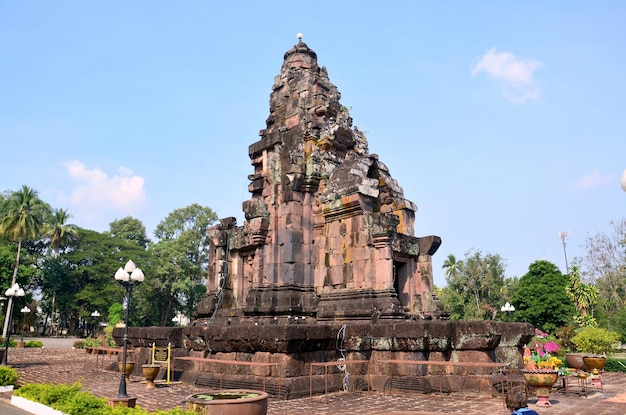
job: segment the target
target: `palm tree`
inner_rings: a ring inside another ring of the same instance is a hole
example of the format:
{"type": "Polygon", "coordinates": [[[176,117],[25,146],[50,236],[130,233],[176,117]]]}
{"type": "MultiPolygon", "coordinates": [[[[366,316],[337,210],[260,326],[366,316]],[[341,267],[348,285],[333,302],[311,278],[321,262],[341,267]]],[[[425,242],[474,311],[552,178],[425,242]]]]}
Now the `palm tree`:
{"type": "MultiPolygon", "coordinates": [[[[15,284],[19,265],[22,242],[25,240],[33,239],[39,236],[42,228],[43,220],[43,204],[36,191],[24,185],[20,190],[12,193],[3,201],[1,211],[3,216],[0,221],[0,233],[9,239],[17,242],[17,252],[15,264],[13,272],[11,286],[15,284]]],[[[6,317],[3,328],[3,337],[6,337],[8,321],[6,317]]],[[[13,298],[9,297],[7,306],[7,310],[11,308],[13,298]]]]}
{"type": "MultiPolygon", "coordinates": [[[[61,246],[77,238],[78,236],[78,230],[75,225],[65,223],[73,216],[65,209],[55,209],[50,217],[49,222],[44,225],[44,234],[49,240],[49,244],[53,251],[53,257],[58,258],[60,252],[61,246]]],[[[54,318],[55,314],[55,307],[56,293],[53,287],[50,313],[50,317],[54,318]]],[[[45,323],[44,325],[44,333],[45,331],[45,323]]]]}
{"type": "Polygon", "coordinates": [[[58,258],[60,252],[61,246],[77,238],[78,234],[77,226],[65,223],[73,216],[65,209],[55,209],[53,212],[49,223],[45,224],[44,229],[44,235],[49,239],[49,243],[53,251],[54,258],[58,258]]]}
{"type": "Polygon", "coordinates": [[[458,262],[453,254],[449,254],[447,258],[443,263],[442,268],[445,269],[445,274],[447,278],[452,278],[453,280],[456,276],[461,264],[461,261],[458,262]]]}

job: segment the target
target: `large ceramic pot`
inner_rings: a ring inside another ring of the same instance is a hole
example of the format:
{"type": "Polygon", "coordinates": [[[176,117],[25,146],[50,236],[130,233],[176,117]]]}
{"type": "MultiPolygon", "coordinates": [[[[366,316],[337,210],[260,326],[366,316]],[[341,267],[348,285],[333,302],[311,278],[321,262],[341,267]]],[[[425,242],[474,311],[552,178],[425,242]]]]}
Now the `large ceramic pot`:
{"type": "Polygon", "coordinates": [[[590,356],[588,355],[583,357],[583,361],[585,365],[588,369],[588,371],[594,371],[594,369],[598,371],[602,371],[605,367],[606,359],[604,356],[590,356]]]}
{"type": "Polygon", "coordinates": [[[576,369],[580,371],[588,371],[588,369],[585,365],[583,358],[589,354],[586,353],[566,353],[566,362],[568,367],[576,369]]]}
{"type": "Polygon", "coordinates": [[[200,394],[194,394],[187,398],[187,408],[198,415],[239,415],[243,414],[250,415],[266,415],[268,394],[265,392],[253,390],[218,390],[200,394]]]}
{"type": "Polygon", "coordinates": [[[542,407],[547,407],[552,406],[549,400],[549,394],[553,385],[558,379],[558,371],[554,370],[547,370],[543,369],[541,370],[522,370],[523,375],[528,385],[533,388],[538,398],[536,405],[542,407]]]}
{"type": "Polygon", "coordinates": [[[130,381],[129,377],[131,373],[133,373],[135,363],[133,362],[126,362],[126,366],[124,371],[122,368],[122,362],[118,362],[118,369],[119,371],[124,373],[126,378],[127,383],[128,382],[130,381]]]}
{"type": "Polygon", "coordinates": [[[146,380],[146,389],[156,388],[154,381],[158,375],[160,370],[160,365],[156,364],[146,364],[142,366],[142,371],[143,375],[146,380]]]}

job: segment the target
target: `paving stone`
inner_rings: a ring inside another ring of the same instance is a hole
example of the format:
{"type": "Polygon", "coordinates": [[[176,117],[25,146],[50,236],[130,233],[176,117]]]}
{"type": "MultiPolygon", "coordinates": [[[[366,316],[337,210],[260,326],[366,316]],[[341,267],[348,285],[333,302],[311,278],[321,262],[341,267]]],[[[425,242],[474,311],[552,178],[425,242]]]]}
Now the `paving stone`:
{"type": "MultiPolygon", "coordinates": [[[[285,401],[269,400],[268,415],[305,415],[309,414],[324,415],[353,414],[375,415],[392,414],[396,415],[475,414],[505,415],[511,413],[503,407],[502,399],[459,394],[446,395],[422,394],[381,394],[373,392],[349,393],[345,392],[285,401]]],[[[73,349],[28,349],[10,349],[8,362],[19,371],[21,383],[59,383],[72,384],[80,381],[85,390],[106,398],[116,397],[121,375],[113,369],[117,360],[116,356],[90,355],[83,350],[73,349]]],[[[565,396],[562,390],[553,391],[551,395],[552,408],[536,408],[532,396],[530,407],[540,414],[569,415],[626,415],[626,373],[605,373],[603,390],[591,390],[588,397],[575,390],[565,396]]],[[[137,405],[149,410],[166,409],[185,406],[185,398],[192,394],[209,390],[185,383],[162,385],[154,389],[146,389],[141,375],[133,374],[127,386],[127,394],[137,398],[137,405]]],[[[5,394],[0,399],[10,399],[10,394],[5,394]]]]}

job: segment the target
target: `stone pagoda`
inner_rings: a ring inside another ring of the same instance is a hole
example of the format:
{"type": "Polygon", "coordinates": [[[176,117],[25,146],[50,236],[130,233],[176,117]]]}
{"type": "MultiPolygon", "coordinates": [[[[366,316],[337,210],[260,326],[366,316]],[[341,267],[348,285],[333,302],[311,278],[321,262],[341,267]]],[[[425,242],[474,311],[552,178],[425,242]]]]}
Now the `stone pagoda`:
{"type": "Polygon", "coordinates": [[[369,153],[366,137],[352,122],[348,109],[340,103],[341,93],[330,81],[326,68],[318,66],[317,55],[301,40],[285,53],[280,75],[275,77],[270,98],[270,114],[257,142],[249,146],[249,156],[255,172],[249,176],[251,198],[243,203],[245,222],[238,227],[235,218],[222,219],[219,224],[208,229],[210,241],[210,262],[207,294],[198,310],[198,318],[226,317],[251,318],[256,322],[276,318],[309,318],[313,321],[399,319],[414,317],[439,318],[447,316],[433,293],[432,257],[442,242],[438,236],[414,237],[414,218],[417,206],[404,197],[402,189],[376,154],[369,153]]]}

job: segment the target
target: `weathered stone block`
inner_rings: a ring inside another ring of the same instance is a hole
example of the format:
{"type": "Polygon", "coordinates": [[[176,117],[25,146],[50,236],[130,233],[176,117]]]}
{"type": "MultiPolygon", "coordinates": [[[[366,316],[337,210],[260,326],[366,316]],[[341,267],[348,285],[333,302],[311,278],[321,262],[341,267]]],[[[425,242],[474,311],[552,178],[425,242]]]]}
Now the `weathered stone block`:
{"type": "MultiPolygon", "coordinates": [[[[302,254],[302,243],[297,243],[289,242],[281,246],[281,262],[286,263],[301,263],[303,259],[302,254]]],[[[304,271],[304,263],[303,266],[304,271]]]]}
{"type": "Polygon", "coordinates": [[[280,267],[280,284],[287,284],[295,282],[303,282],[303,272],[304,264],[300,263],[282,263],[280,267]]]}
{"type": "Polygon", "coordinates": [[[278,231],[278,239],[277,241],[278,245],[289,243],[297,243],[302,244],[304,240],[303,238],[303,234],[302,230],[282,229],[278,231]]]}

